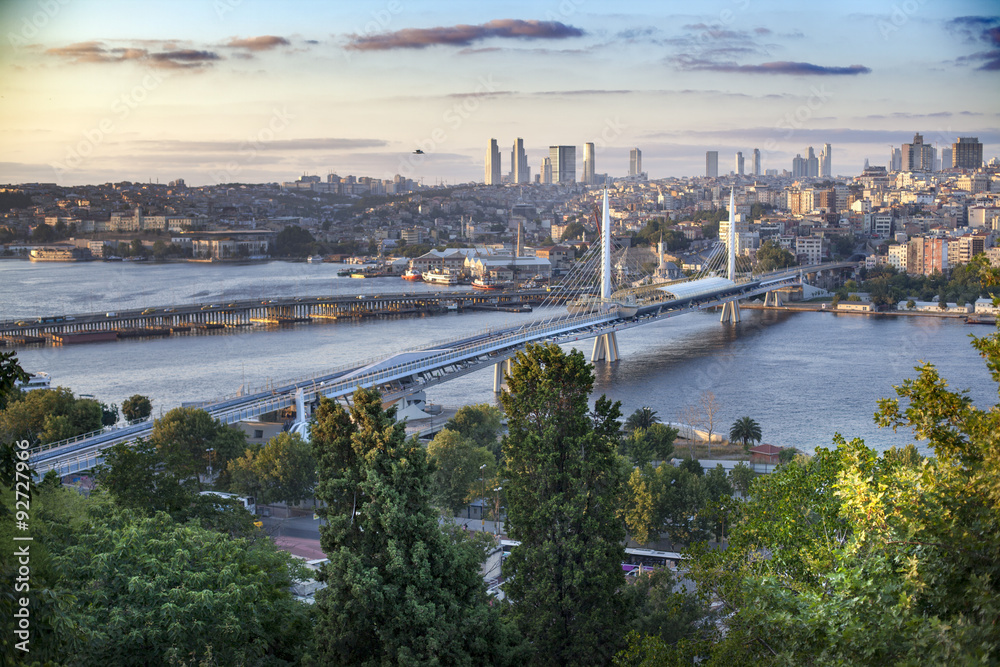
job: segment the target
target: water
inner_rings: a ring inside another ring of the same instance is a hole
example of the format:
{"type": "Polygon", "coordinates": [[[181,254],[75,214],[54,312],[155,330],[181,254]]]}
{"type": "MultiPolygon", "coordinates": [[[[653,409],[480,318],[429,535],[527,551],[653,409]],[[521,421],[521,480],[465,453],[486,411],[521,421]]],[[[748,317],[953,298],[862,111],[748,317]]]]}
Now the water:
{"type": "MultiPolygon", "coordinates": [[[[712,391],[721,407],[715,432],[726,432],[735,419],[749,415],[760,423],[765,442],[812,451],[815,446],[829,446],[834,433],[861,438],[877,450],[913,441],[908,433],[877,429],[872,418],[879,398],[895,396],[892,386],[917,375],[913,368],[921,360],[933,363],[954,388],[966,389],[978,407],[996,404],[997,390],[967,334],[987,335],[992,329],[951,320],[921,317],[881,317],[746,310],[743,322],[735,327],[720,324],[715,313],[694,313],[619,333],[620,362],[596,364],[594,394],[622,401],[624,414],[648,405],[664,420],[674,421],[705,392],[712,391]]],[[[235,393],[242,383],[258,386],[380,356],[546,315],[541,309],[530,315],[478,313],[308,324],[293,327],[71,346],[21,349],[18,357],[27,371],[47,370],[55,383],[117,404],[137,392],[151,397],[157,413],[190,401],[200,401],[235,393]]],[[[150,265],[124,263],[46,264],[0,261],[0,319],[260,297],[448,290],[393,278],[362,280],[335,277],[339,266],[272,262],[265,265],[228,266],[180,264],[150,265]]],[[[429,401],[451,406],[492,400],[492,368],[435,386],[427,392],[429,401]]],[[[589,358],[592,338],[563,346],[577,346],[589,358]]]]}

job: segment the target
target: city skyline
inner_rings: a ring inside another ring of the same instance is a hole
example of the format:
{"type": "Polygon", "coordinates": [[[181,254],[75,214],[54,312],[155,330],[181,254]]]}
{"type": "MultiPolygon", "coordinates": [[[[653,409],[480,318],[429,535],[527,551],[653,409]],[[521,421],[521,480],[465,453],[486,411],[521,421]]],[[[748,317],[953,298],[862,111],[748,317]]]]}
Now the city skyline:
{"type": "Polygon", "coordinates": [[[527,164],[540,165],[550,146],[595,144],[603,172],[615,177],[629,174],[631,148],[640,147],[649,178],[704,175],[706,151],[747,155],[760,148],[760,169],[787,169],[804,145],[837,145],[832,176],[860,174],[864,160],[888,166],[888,146],[902,147],[918,132],[941,154],[962,136],[979,136],[985,160],[1000,153],[998,73],[1000,69],[1000,20],[991,4],[966,0],[943,7],[916,2],[875,15],[860,1],[806,11],[794,3],[735,0],[689,14],[676,5],[638,2],[606,12],[580,0],[568,0],[550,7],[514,1],[499,9],[413,1],[344,6],[301,3],[273,6],[246,0],[227,0],[183,6],[151,1],[133,15],[111,2],[20,1],[4,3],[0,16],[4,32],[0,57],[7,85],[0,107],[5,129],[0,182],[55,182],[65,185],[126,180],[184,180],[194,185],[228,182],[281,182],[302,174],[350,173],[388,179],[398,173],[423,183],[480,181],[483,177],[483,146],[495,137],[503,147],[522,137],[527,164]]]}

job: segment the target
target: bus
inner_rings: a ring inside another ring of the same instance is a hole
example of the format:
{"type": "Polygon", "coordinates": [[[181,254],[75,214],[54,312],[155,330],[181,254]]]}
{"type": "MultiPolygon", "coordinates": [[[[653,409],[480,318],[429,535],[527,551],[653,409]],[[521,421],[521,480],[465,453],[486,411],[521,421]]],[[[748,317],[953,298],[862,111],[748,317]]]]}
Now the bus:
{"type": "MultiPolygon", "coordinates": [[[[652,568],[665,567],[676,569],[684,558],[680,553],[630,547],[625,549],[625,559],[622,564],[623,571],[627,573],[652,568]]],[[[509,554],[515,546],[519,545],[520,541],[510,540],[501,540],[500,544],[505,556],[509,554]]]]}
{"type": "Polygon", "coordinates": [[[42,324],[61,323],[66,321],[66,318],[62,316],[50,316],[46,317],[37,317],[37,323],[42,324]]]}
{"type": "Polygon", "coordinates": [[[214,496],[226,499],[237,500],[246,509],[252,514],[256,514],[256,509],[255,498],[251,496],[246,497],[224,492],[212,491],[202,491],[199,495],[206,496],[214,496]]]}

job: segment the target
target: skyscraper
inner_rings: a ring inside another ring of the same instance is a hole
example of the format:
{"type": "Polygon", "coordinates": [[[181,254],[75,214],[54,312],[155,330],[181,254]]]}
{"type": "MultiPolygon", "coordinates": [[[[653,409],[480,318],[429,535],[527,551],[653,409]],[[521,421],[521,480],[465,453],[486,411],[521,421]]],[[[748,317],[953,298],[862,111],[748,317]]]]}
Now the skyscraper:
{"type": "Polygon", "coordinates": [[[575,163],[576,155],[576,146],[549,146],[550,153],[549,158],[551,162],[552,174],[553,182],[562,183],[574,183],[576,180],[575,163]]]}
{"type": "Polygon", "coordinates": [[[890,155],[890,164],[889,171],[896,172],[901,171],[902,165],[902,156],[900,148],[892,148],[890,155]]]}
{"type": "Polygon", "coordinates": [[[953,168],[953,148],[942,148],[941,153],[941,158],[940,169],[945,170],[953,168]]]}
{"type": "Polygon", "coordinates": [[[543,158],[541,167],[540,180],[541,184],[552,184],[552,163],[550,157],[543,158]]]}
{"type": "Polygon", "coordinates": [[[594,143],[585,143],[584,146],[583,172],[582,177],[582,182],[589,185],[593,184],[595,169],[595,150],[594,143]]]}
{"type": "Polygon", "coordinates": [[[824,146],[820,156],[819,167],[819,177],[830,178],[832,175],[832,149],[831,144],[827,143],[824,146]]]}
{"type": "Polygon", "coordinates": [[[511,161],[511,181],[516,184],[525,184],[530,183],[530,170],[523,144],[523,139],[517,138],[512,148],[511,161]]]}
{"type": "Polygon", "coordinates": [[[630,159],[629,176],[636,177],[642,173],[642,166],[641,162],[642,158],[640,149],[636,148],[632,148],[630,152],[630,159]]]}
{"type": "Polygon", "coordinates": [[[706,177],[713,178],[718,178],[718,151],[706,151],[706,177]]]}
{"type": "Polygon", "coordinates": [[[952,162],[946,167],[952,167],[966,169],[978,169],[982,167],[983,159],[983,144],[979,142],[978,137],[959,137],[957,143],[952,144],[952,162]]]}
{"type": "Polygon", "coordinates": [[[745,163],[743,155],[741,151],[736,152],[735,160],[734,171],[737,176],[743,176],[745,163]]]}
{"type": "Polygon", "coordinates": [[[755,148],[752,155],[752,163],[751,172],[753,176],[761,176],[761,155],[759,149],[755,148]]]}
{"type": "Polygon", "coordinates": [[[819,177],[819,160],[816,156],[813,147],[807,147],[806,168],[806,172],[803,176],[810,177],[819,177]]]}
{"type": "Polygon", "coordinates": [[[929,172],[933,170],[934,157],[935,151],[933,146],[924,144],[922,135],[916,133],[911,144],[903,144],[901,152],[901,170],[909,172],[929,172]]]}
{"type": "Polygon", "coordinates": [[[807,160],[803,158],[800,154],[796,154],[796,155],[792,162],[792,178],[801,178],[807,176],[807,160]]]}
{"type": "Polygon", "coordinates": [[[496,139],[491,139],[485,162],[485,185],[501,185],[501,162],[500,153],[496,139]]]}

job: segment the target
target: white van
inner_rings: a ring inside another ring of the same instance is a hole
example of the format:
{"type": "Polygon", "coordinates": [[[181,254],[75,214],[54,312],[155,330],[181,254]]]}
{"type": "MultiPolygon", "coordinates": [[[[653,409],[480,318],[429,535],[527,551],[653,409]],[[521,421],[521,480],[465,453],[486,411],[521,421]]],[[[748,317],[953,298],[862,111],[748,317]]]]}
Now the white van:
{"type": "Polygon", "coordinates": [[[234,494],[214,491],[203,491],[199,494],[203,496],[208,495],[216,496],[222,498],[237,500],[252,514],[256,514],[255,497],[245,497],[234,494]]]}

